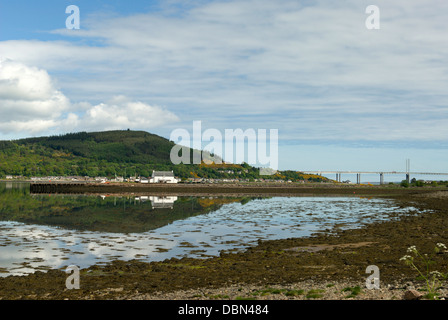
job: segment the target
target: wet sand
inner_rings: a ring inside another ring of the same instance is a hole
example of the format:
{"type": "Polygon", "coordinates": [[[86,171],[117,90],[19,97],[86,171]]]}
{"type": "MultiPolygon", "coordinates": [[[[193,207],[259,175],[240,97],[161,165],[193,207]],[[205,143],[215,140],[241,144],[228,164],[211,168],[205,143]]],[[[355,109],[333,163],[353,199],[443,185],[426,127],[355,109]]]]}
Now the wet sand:
{"type": "MultiPolygon", "coordinates": [[[[115,261],[105,266],[94,266],[81,270],[80,290],[66,290],[65,283],[68,275],[62,270],[51,270],[47,272],[37,272],[31,275],[0,278],[0,299],[216,299],[254,298],[285,299],[345,299],[348,293],[337,288],[360,286],[363,290],[353,299],[401,299],[402,292],[409,287],[423,288],[424,282],[416,280],[416,272],[399,260],[410,245],[416,245],[420,251],[430,253],[437,242],[448,244],[448,191],[435,188],[402,188],[383,186],[360,187],[356,186],[325,186],[283,188],[279,186],[272,187],[216,186],[220,194],[270,194],[297,195],[301,194],[332,195],[360,194],[394,199],[403,206],[411,205],[420,209],[428,209],[432,211],[404,217],[399,220],[374,223],[360,229],[344,230],[331,234],[319,233],[307,238],[260,241],[257,245],[239,253],[224,253],[219,256],[205,259],[175,258],[159,262],[115,261]],[[381,290],[369,290],[365,289],[366,269],[370,265],[377,265],[380,271],[381,290]],[[317,290],[317,296],[306,296],[310,290],[317,290]],[[276,291],[261,292],[267,288],[278,288],[276,291]],[[288,295],[288,291],[297,293],[288,295]]],[[[174,192],[185,192],[189,194],[218,194],[211,186],[176,186],[174,192]]],[[[107,185],[88,191],[102,193],[106,189],[111,193],[134,192],[148,192],[125,187],[107,185]]],[[[448,271],[448,253],[442,253],[437,256],[438,261],[437,270],[444,272],[448,271]]],[[[440,291],[442,296],[447,295],[445,284],[440,291]]],[[[158,192],[171,192],[159,187],[158,192]]]]}

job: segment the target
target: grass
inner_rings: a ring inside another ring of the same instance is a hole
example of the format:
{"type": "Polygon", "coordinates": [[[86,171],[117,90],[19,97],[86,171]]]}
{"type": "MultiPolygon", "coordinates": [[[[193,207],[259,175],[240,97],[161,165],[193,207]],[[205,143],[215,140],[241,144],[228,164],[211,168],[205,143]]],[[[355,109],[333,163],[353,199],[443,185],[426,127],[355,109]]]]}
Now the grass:
{"type": "Polygon", "coordinates": [[[356,297],[360,292],[361,294],[361,290],[360,286],[355,286],[357,287],[347,287],[341,290],[343,292],[349,292],[351,293],[344,298],[352,298],[356,297]]]}
{"type": "Polygon", "coordinates": [[[210,299],[227,299],[231,298],[227,295],[218,294],[216,295],[209,296],[210,299]]]}
{"type": "Polygon", "coordinates": [[[304,294],[304,290],[292,289],[287,289],[269,288],[268,286],[268,288],[261,290],[257,290],[252,293],[253,296],[259,296],[257,295],[263,296],[271,294],[283,294],[287,296],[298,296],[304,294]]]}
{"type": "Polygon", "coordinates": [[[287,296],[297,296],[302,295],[304,294],[304,290],[297,290],[291,289],[293,290],[289,290],[284,294],[287,296]]]}
{"type": "Polygon", "coordinates": [[[234,299],[237,300],[256,300],[256,297],[244,297],[238,296],[234,299]]]}
{"type": "Polygon", "coordinates": [[[313,290],[309,290],[306,296],[306,298],[310,299],[314,299],[321,298],[324,296],[321,293],[325,292],[325,290],[319,289],[311,289],[313,290]]]}
{"type": "MultiPolygon", "coordinates": [[[[303,295],[305,294],[305,290],[299,289],[274,288],[270,288],[268,287],[266,288],[261,290],[257,290],[252,293],[253,296],[263,296],[273,294],[283,294],[286,296],[291,297],[303,295]]],[[[306,298],[309,299],[315,299],[322,298],[325,291],[324,289],[313,289],[306,292],[306,298]]],[[[326,287],[330,287],[334,285],[329,285],[326,287]]]]}

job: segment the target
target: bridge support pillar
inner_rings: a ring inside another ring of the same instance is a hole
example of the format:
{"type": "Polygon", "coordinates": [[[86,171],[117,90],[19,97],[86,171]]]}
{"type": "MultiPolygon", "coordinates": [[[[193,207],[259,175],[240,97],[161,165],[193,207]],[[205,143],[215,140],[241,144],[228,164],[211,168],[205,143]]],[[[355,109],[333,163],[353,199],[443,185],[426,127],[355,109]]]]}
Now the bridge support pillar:
{"type": "Polygon", "coordinates": [[[361,184],[361,173],[357,173],[357,184],[361,184]]]}
{"type": "Polygon", "coordinates": [[[408,172],[406,175],[406,179],[407,183],[410,183],[410,175],[408,172]]]}
{"type": "Polygon", "coordinates": [[[336,173],[336,180],[337,182],[341,182],[341,173],[336,173]]]}
{"type": "Polygon", "coordinates": [[[384,174],[382,173],[380,173],[380,185],[383,185],[384,183],[384,174]]]}

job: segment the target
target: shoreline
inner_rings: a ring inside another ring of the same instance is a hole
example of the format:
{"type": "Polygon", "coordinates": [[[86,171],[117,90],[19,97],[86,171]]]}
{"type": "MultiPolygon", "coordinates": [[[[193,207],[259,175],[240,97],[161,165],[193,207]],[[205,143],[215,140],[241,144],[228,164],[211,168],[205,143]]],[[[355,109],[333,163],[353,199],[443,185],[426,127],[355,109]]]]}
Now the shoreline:
{"type": "MultiPolygon", "coordinates": [[[[448,243],[448,192],[444,190],[433,188],[426,190],[409,188],[403,189],[382,188],[375,186],[356,190],[363,190],[370,195],[375,188],[373,196],[388,197],[403,205],[410,204],[420,209],[429,209],[433,212],[407,216],[395,221],[378,222],[358,229],[342,230],[334,234],[316,234],[310,237],[260,241],[257,245],[242,252],[223,253],[218,257],[204,259],[174,258],[159,262],[115,261],[105,266],[93,266],[81,270],[81,290],[65,290],[66,273],[62,270],[51,270],[45,273],[39,272],[26,276],[8,276],[0,279],[0,299],[94,299],[104,300],[113,299],[160,299],[230,299],[245,298],[268,299],[308,299],[306,292],[314,289],[322,291],[313,299],[346,299],[347,293],[340,291],[347,287],[361,286],[363,292],[350,299],[400,299],[403,292],[408,288],[421,288],[422,283],[415,280],[415,272],[398,260],[410,245],[415,245],[423,250],[430,250],[437,242],[448,243]],[[364,287],[367,275],[365,270],[368,265],[378,265],[381,273],[381,290],[368,290],[364,287]],[[290,290],[304,290],[302,295],[286,295],[290,290]]],[[[445,283],[440,292],[442,297],[448,297],[447,287],[445,283]]],[[[444,253],[441,266],[446,270],[448,266],[447,257],[444,253]]],[[[344,188],[346,195],[356,189],[349,186],[344,188]]],[[[298,192],[279,193],[277,189],[274,194],[298,195],[298,192]]],[[[338,188],[332,188],[327,194],[334,195],[338,188]]]]}
{"type": "Polygon", "coordinates": [[[92,183],[53,183],[31,183],[31,189],[32,193],[40,193],[99,194],[124,194],[179,195],[278,195],[296,196],[314,194],[347,195],[385,195],[389,196],[394,195],[412,194],[416,192],[421,193],[429,193],[439,190],[448,190],[446,187],[404,188],[397,185],[370,185],[340,184],[332,183],[325,184],[321,183],[299,184],[275,183],[253,183],[237,184],[233,183],[223,184],[148,184],[126,183],[112,183],[108,184],[92,183]]]}

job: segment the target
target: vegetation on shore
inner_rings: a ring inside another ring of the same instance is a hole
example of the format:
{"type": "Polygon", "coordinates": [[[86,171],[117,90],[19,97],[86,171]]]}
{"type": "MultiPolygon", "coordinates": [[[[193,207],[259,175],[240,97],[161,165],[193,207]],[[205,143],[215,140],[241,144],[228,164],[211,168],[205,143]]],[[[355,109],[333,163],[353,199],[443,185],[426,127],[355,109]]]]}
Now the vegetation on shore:
{"type": "Polygon", "coordinates": [[[406,180],[402,180],[400,184],[401,187],[409,188],[410,187],[422,187],[429,186],[434,187],[447,186],[448,188],[448,181],[434,181],[426,182],[422,180],[418,180],[414,178],[409,182],[406,180]]]}
{"type": "MultiPolygon", "coordinates": [[[[245,179],[251,181],[256,179],[267,178],[274,180],[309,181],[330,181],[324,177],[313,175],[307,175],[294,171],[283,171],[271,176],[260,176],[258,168],[251,166],[246,163],[238,164],[184,164],[174,165],[170,159],[170,152],[175,144],[167,139],[147,132],[126,130],[127,131],[83,132],[46,137],[30,138],[11,141],[0,141],[0,179],[9,175],[27,177],[70,176],[106,177],[120,176],[125,177],[142,176],[149,177],[153,170],[169,171],[173,170],[175,175],[182,179],[194,178],[217,179],[245,179]]],[[[193,157],[193,151],[190,150],[190,156],[193,157]]]]}

